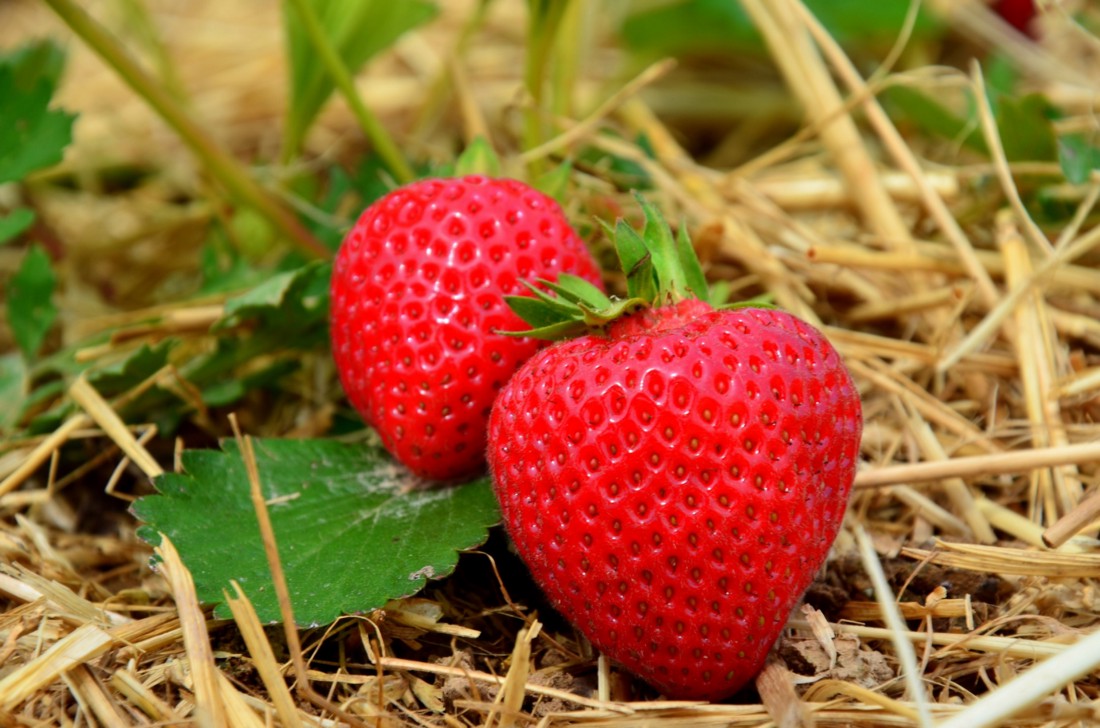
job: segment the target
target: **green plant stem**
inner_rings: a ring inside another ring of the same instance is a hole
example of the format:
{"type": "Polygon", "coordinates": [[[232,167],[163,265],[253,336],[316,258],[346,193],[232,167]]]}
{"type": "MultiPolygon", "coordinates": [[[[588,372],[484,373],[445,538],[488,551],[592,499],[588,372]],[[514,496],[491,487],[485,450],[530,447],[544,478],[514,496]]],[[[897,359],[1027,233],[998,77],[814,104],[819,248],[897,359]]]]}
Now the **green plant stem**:
{"type": "Polygon", "coordinates": [[[259,186],[237,160],[216,144],[194,120],[190,118],[166,88],[147,74],[110,33],[72,0],[43,0],[51,9],[142,98],[172,127],[187,145],[202,161],[211,175],[239,202],[252,206],[288,236],[292,242],[311,257],[329,257],[331,252],[299,222],[296,217],[259,186]]]}
{"type": "MultiPolygon", "coordinates": [[[[444,67],[437,75],[433,81],[421,107],[418,119],[414,126],[413,137],[422,143],[427,136],[431,128],[439,119],[444,105],[454,94],[452,69],[444,67]]],[[[464,57],[471,41],[477,32],[483,25],[492,0],[479,0],[478,4],[463,26],[448,56],[452,63],[460,63],[464,57]]]]}
{"type": "MultiPolygon", "coordinates": [[[[525,149],[535,148],[545,140],[544,114],[550,111],[544,107],[547,70],[562,18],[571,0],[529,0],[529,21],[528,46],[524,72],[524,82],[531,99],[531,105],[527,110],[524,133],[525,149]]],[[[532,167],[540,163],[537,159],[531,163],[532,167]]]]}
{"type": "Polygon", "coordinates": [[[451,62],[443,67],[432,81],[417,115],[417,120],[412,128],[417,139],[422,141],[428,135],[432,125],[438,122],[443,104],[451,99],[454,94],[454,89],[451,81],[453,72],[448,65],[461,63],[475,35],[485,23],[485,17],[493,0],[478,0],[476,8],[466,19],[447,57],[451,62]]]}
{"type": "Polygon", "coordinates": [[[363,130],[380,156],[400,183],[407,183],[415,179],[415,174],[394,141],[385,128],[363,102],[358,93],[350,73],[326,35],[313,7],[308,0],[290,0],[302,23],[306,34],[336,86],[342,94],[363,130]]]}
{"type": "Polygon", "coordinates": [[[186,106],[188,102],[188,94],[180,77],[144,0],[121,0],[120,5],[129,24],[144,44],[163,83],[173,97],[186,106]]]}
{"type": "Polygon", "coordinates": [[[589,8],[586,3],[569,2],[564,10],[555,39],[555,62],[551,70],[552,80],[552,90],[551,107],[556,117],[571,118],[574,114],[574,90],[577,85],[579,66],[586,33],[585,22],[589,8]]]}

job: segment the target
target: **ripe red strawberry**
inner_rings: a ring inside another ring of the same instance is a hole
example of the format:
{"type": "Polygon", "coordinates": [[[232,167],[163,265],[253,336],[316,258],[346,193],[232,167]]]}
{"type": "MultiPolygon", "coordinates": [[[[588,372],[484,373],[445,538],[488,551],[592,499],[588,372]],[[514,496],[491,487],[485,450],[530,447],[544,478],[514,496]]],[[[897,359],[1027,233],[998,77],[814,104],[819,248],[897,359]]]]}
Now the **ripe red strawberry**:
{"type": "Polygon", "coordinates": [[[558,287],[558,305],[572,300],[578,310],[560,316],[558,329],[613,316],[594,313],[607,305],[626,313],[601,331],[545,348],[526,363],[500,393],[490,421],[489,462],[507,528],[527,566],[552,603],[602,651],[673,698],[717,699],[731,695],[758,672],[790,613],[822,565],[841,524],[856,468],[862,425],[860,398],[835,350],[816,329],[787,313],[759,308],[718,309],[686,292],[707,293],[688,241],[673,243],[665,225],[647,205],[646,243],[620,223],[618,240],[625,271],[634,270],[630,302],[611,303],[576,286],[558,287]],[[629,314],[634,305],[652,305],[629,314]]]}
{"type": "Polygon", "coordinates": [[[1034,39],[1036,34],[1033,23],[1038,13],[1038,9],[1034,0],[996,0],[993,4],[993,10],[1019,32],[1034,39]]]}
{"type": "Polygon", "coordinates": [[[367,209],[345,239],[336,259],[331,285],[331,336],[337,369],[350,402],[379,433],[385,446],[416,474],[443,481],[472,475],[484,468],[487,420],[495,393],[542,344],[536,339],[507,337],[494,332],[524,327],[504,302],[504,295],[523,293],[521,279],[558,277],[561,272],[571,272],[598,283],[599,269],[554,200],[516,180],[469,177],[419,181],[389,193],[367,209]]]}

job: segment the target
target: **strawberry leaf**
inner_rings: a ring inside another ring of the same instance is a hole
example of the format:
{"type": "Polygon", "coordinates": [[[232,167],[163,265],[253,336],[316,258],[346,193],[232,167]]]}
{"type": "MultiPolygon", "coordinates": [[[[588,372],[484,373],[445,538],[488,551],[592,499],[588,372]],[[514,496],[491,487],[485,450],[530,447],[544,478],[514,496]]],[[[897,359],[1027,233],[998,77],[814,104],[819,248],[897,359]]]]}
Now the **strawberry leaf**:
{"type": "Polygon", "coordinates": [[[35,213],[30,208],[16,208],[6,215],[0,218],[0,245],[3,245],[15,239],[31,227],[35,221],[35,213]]]}
{"type": "Polygon", "coordinates": [[[0,129],[5,130],[0,136],[0,183],[20,180],[36,170],[51,166],[61,161],[64,148],[70,143],[75,115],[49,108],[60,77],[64,56],[59,47],[47,41],[30,44],[19,50],[0,58],[0,129]]]}
{"type": "Polygon", "coordinates": [[[7,292],[8,321],[17,344],[28,362],[36,359],[39,350],[58,313],[52,299],[57,280],[47,253],[36,245],[28,249],[16,274],[10,282],[7,292]]]}
{"type": "MultiPolygon", "coordinates": [[[[387,601],[417,593],[429,579],[443,577],[453,571],[460,551],[483,544],[489,527],[499,520],[499,511],[487,477],[457,487],[431,486],[411,475],[377,445],[350,445],[328,440],[254,440],[258,469],[292,599],[296,621],[301,625],[324,625],[343,615],[382,607],[387,601]]],[[[155,545],[165,533],[176,546],[194,578],[200,600],[216,604],[215,615],[229,617],[222,595],[234,579],[241,585],[265,623],[281,619],[252,501],[244,463],[235,441],[225,441],[222,451],[193,449],[182,454],[183,473],[167,473],[155,481],[159,494],[137,500],[132,509],[145,524],[140,534],[155,545]]]]}

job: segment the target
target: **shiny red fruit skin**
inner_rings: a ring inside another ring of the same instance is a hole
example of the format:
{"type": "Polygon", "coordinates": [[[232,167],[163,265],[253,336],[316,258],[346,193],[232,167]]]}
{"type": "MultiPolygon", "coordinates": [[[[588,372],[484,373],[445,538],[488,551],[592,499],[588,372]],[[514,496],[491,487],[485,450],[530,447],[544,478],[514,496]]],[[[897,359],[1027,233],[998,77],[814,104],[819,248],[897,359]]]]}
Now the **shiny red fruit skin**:
{"type": "Polygon", "coordinates": [[[675,306],[638,313],[613,324],[607,336],[591,335],[545,348],[525,364],[499,395],[490,421],[489,463],[507,529],[535,579],[551,601],[595,646],[668,696],[683,699],[719,699],[733,694],[757,673],[791,612],[823,563],[840,526],[856,469],[862,426],[860,398],[835,350],[817,330],[786,312],[749,308],[721,311],[691,299],[675,306]]]}
{"type": "Polygon", "coordinates": [[[367,208],[346,237],[335,260],[331,286],[331,340],[336,365],[350,404],[378,431],[386,448],[414,472],[429,479],[450,480],[471,476],[484,469],[487,419],[497,391],[542,344],[532,339],[505,337],[493,331],[529,329],[506,305],[502,296],[526,293],[520,280],[552,279],[567,271],[599,284],[599,269],[554,200],[516,180],[470,177],[425,180],[394,190],[367,208]]]}

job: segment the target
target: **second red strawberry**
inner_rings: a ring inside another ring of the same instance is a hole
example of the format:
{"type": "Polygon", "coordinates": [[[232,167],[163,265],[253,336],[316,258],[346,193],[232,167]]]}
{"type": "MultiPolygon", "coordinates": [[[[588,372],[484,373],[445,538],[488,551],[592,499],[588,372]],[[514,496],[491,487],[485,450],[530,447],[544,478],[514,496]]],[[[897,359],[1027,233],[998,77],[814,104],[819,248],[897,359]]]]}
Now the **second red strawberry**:
{"type": "Polygon", "coordinates": [[[524,294],[522,279],[555,279],[565,271],[599,284],[598,267],[554,200],[516,180],[472,177],[426,180],[395,190],[370,206],[347,236],[336,259],[331,287],[331,334],[335,361],[348,398],[368,423],[377,429],[386,447],[418,475],[443,481],[471,476],[483,469],[488,415],[498,390],[541,344],[530,338],[508,338],[494,332],[525,326],[505,304],[502,296],[524,294]]]}

